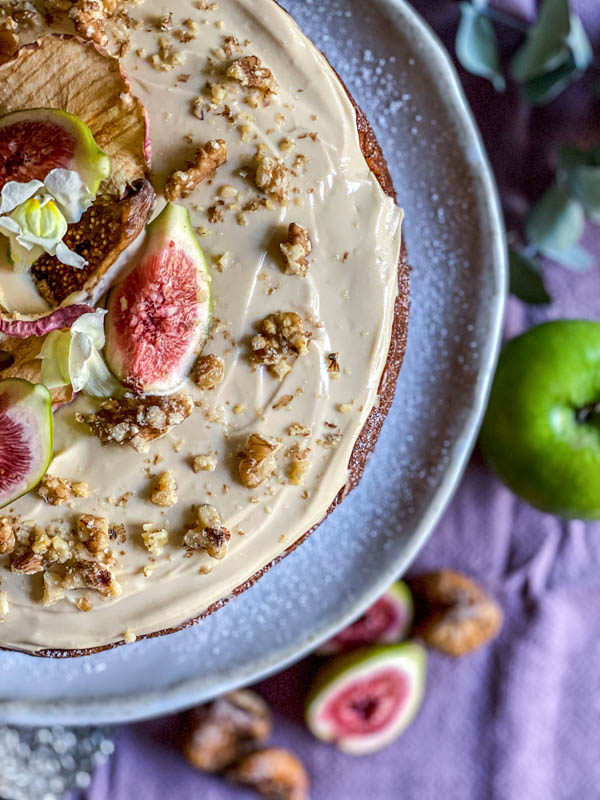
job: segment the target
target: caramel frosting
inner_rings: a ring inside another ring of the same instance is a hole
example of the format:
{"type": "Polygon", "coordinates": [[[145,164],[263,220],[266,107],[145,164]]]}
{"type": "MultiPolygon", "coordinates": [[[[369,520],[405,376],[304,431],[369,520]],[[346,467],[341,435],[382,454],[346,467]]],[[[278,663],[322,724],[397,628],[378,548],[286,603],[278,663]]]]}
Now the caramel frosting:
{"type": "MultiPolygon", "coordinates": [[[[224,380],[211,390],[200,389],[190,378],[181,389],[195,404],[190,416],[140,453],[128,444],[102,444],[78,418],[97,409],[100,402],[82,395],[55,413],[55,452],[47,474],[71,482],[86,482],[89,496],[70,495],[61,506],[46,502],[35,489],[0,512],[45,529],[59,522],[75,529],[80,516],[93,514],[121,533],[112,542],[118,586],[106,596],[90,589],[68,589],[63,598],[44,606],[42,574],[22,575],[10,571],[8,557],[0,556],[0,586],[11,606],[0,626],[0,645],[23,650],[92,648],[179,625],[221,599],[287,549],[322,518],[347,479],[352,448],[377,398],[378,386],[386,362],[394,316],[402,214],[371,173],[360,149],[354,108],[326,60],[274,0],[220,0],[216,3],[171,0],[167,10],[147,1],[127,9],[130,18],[119,22],[131,42],[121,59],[132,89],[148,110],[152,137],[152,180],[159,196],[155,215],[162,209],[164,184],[207,141],[224,140],[228,160],[179,202],[187,206],[212,272],[213,326],[204,353],[224,359],[224,380]],[[277,378],[269,368],[251,361],[251,341],[266,316],[281,311],[299,314],[309,335],[307,353],[289,358],[290,372],[277,378]],[[231,535],[225,559],[213,558],[206,549],[188,550],[183,543],[202,503],[214,506],[231,535]],[[240,452],[253,432],[277,442],[272,475],[252,489],[242,484],[239,472],[240,452]],[[157,505],[152,500],[159,476],[167,471],[175,480],[173,505],[157,505]],[[282,248],[292,222],[309,236],[311,252],[282,248]],[[269,72],[248,81],[232,63],[254,55],[269,72]],[[152,530],[163,531],[161,543],[152,554],[142,536],[152,530]],[[269,158],[282,163],[282,183],[272,179],[269,158]],[[261,186],[256,186],[257,151],[265,169],[261,186]]],[[[25,279],[2,268],[0,274],[3,302],[38,310],[39,301],[25,279]]],[[[119,260],[117,271],[126,268],[137,244],[119,260]]],[[[118,24],[111,30],[112,48],[120,47],[118,24]]],[[[53,28],[69,31],[70,21],[59,19],[53,28]]],[[[27,34],[32,40],[45,31],[37,29],[27,34]]]]}

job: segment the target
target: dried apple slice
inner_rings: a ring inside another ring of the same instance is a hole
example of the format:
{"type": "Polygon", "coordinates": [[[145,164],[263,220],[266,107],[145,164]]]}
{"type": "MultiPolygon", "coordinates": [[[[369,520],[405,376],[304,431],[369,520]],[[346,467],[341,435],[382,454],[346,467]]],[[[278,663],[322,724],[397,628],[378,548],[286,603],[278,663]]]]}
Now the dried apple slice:
{"type": "Polygon", "coordinates": [[[80,222],[70,226],[63,240],[69,249],[85,258],[88,263],[81,269],[73,268],[59,262],[56,257],[44,253],[33,266],[31,272],[41,296],[52,306],[63,303],[74,291],[80,293],[80,299],[87,299],[116,259],[143,231],[153,206],[155,194],[151,184],[143,179],[128,189],[122,200],[103,196],[84,214],[80,222]]]}
{"type": "Polygon", "coordinates": [[[78,117],[88,126],[97,145],[112,159],[112,174],[103,186],[109,193],[121,195],[127,185],[146,175],[150,156],[150,141],[147,117],[142,103],[129,92],[129,85],[118,60],[99,50],[95,45],[67,35],[47,35],[36,42],[20,48],[13,59],[0,66],[0,113],[44,107],[62,110],[78,117]]]}

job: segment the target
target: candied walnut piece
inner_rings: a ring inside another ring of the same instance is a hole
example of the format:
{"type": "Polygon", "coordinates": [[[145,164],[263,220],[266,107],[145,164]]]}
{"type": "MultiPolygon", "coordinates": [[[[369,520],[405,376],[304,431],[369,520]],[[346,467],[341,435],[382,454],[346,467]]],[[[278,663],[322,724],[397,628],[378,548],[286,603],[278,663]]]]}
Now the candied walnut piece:
{"type": "Polygon", "coordinates": [[[128,443],[141,454],[149,451],[150,442],[163,436],[174,426],[180,424],[191,415],[194,407],[190,395],[178,394],[165,397],[139,397],[127,392],[122,399],[110,399],[102,403],[96,413],[84,415],[76,414],[77,421],[88,424],[93,434],[104,444],[114,443],[119,444],[128,443]]]}
{"type": "Polygon", "coordinates": [[[43,568],[43,561],[41,556],[30,550],[18,556],[13,554],[10,561],[11,571],[17,574],[31,575],[41,572],[43,568]]]}
{"type": "Polygon", "coordinates": [[[263,699],[249,690],[239,690],[227,694],[213,701],[188,712],[183,720],[183,751],[186,758],[194,768],[207,772],[220,772],[269,738],[272,728],[271,712],[263,699]]]}
{"type": "Polygon", "coordinates": [[[447,654],[457,657],[474,651],[494,637],[500,630],[503,619],[502,610],[495,600],[474,581],[460,573],[449,570],[441,570],[415,578],[409,582],[415,599],[415,616],[414,633],[423,639],[429,645],[447,654]]]}
{"type": "Polygon", "coordinates": [[[287,361],[291,356],[301,356],[307,353],[310,334],[305,331],[304,323],[298,314],[294,312],[283,312],[279,311],[268,316],[260,323],[259,328],[260,333],[252,338],[251,345],[252,350],[251,359],[253,363],[267,366],[273,376],[282,379],[291,368],[287,361]]]}
{"type": "Polygon", "coordinates": [[[243,57],[233,62],[226,71],[227,76],[237,81],[244,87],[258,89],[263,93],[263,101],[265,106],[269,104],[273,95],[278,94],[278,85],[270,69],[265,66],[257,56],[252,55],[243,57]]]}
{"type": "Polygon", "coordinates": [[[0,555],[6,555],[13,552],[16,544],[15,532],[10,522],[7,518],[0,518],[0,555]]]}
{"type": "Polygon", "coordinates": [[[219,139],[210,141],[196,151],[194,161],[188,163],[185,170],[177,170],[169,178],[166,183],[164,193],[167,200],[173,202],[190,194],[200,182],[206,179],[220,166],[227,161],[227,146],[224,140],[219,139]]]}
{"type": "Polygon", "coordinates": [[[103,0],[78,0],[69,12],[69,15],[73,21],[76,31],[84,38],[92,41],[102,47],[106,47],[108,43],[108,37],[104,28],[105,23],[108,15],[103,0]]]}
{"type": "Polygon", "coordinates": [[[165,471],[159,477],[151,496],[151,502],[156,505],[162,507],[171,507],[175,505],[178,499],[176,494],[177,486],[175,478],[171,471],[165,471]]]}
{"type": "Polygon", "coordinates": [[[46,474],[43,478],[37,490],[39,495],[47,504],[54,505],[61,505],[68,501],[72,496],[70,484],[61,478],[46,474]]]}
{"type": "Polygon", "coordinates": [[[312,252],[312,244],[307,229],[296,223],[290,223],[288,231],[288,237],[286,241],[279,246],[285,259],[285,272],[289,275],[297,275],[301,277],[306,277],[309,266],[309,262],[307,256],[312,252]]]}
{"type": "Polygon", "coordinates": [[[224,380],[224,359],[210,354],[199,357],[193,369],[192,378],[195,384],[202,390],[210,390],[214,388],[224,380]]]}
{"type": "Polygon", "coordinates": [[[168,542],[168,532],[164,529],[155,527],[152,523],[147,523],[143,525],[143,531],[142,536],[145,546],[152,555],[156,556],[160,556],[168,542]]]}
{"type": "Polygon", "coordinates": [[[268,748],[245,755],[240,761],[227,771],[227,777],[231,781],[252,789],[268,800],[308,800],[309,780],[305,768],[296,756],[289,751],[278,748],[268,748]]]}
{"type": "Polygon", "coordinates": [[[256,169],[255,174],[255,181],[257,188],[276,199],[280,204],[284,204],[287,198],[288,192],[288,178],[289,170],[281,160],[267,154],[263,146],[259,146],[255,158],[256,169]]]}
{"type": "Polygon", "coordinates": [[[105,552],[109,549],[110,545],[109,525],[107,519],[87,514],[84,514],[77,519],[77,533],[80,540],[86,547],[89,552],[93,554],[97,554],[105,552]]]}
{"type": "Polygon", "coordinates": [[[198,507],[197,514],[197,526],[187,531],[184,537],[184,546],[189,550],[205,550],[213,559],[222,560],[227,554],[231,535],[229,530],[222,526],[221,516],[213,505],[203,504],[198,507]]]}
{"type": "Polygon", "coordinates": [[[265,481],[274,471],[276,464],[276,455],[281,446],[276,440],[258,433],[252,433],[247,440],[239,464],[239,473],[242,484],[247,488],[255,488],[265,481]]]}

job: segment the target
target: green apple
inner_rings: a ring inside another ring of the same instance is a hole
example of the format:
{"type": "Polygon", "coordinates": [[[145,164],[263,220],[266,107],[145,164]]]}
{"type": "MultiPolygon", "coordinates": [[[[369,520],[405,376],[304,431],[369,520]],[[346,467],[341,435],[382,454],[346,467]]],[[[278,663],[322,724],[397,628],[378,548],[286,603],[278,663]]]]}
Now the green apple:
{"type": "Polygon", "coordinates": [[[600,323],[580,320],[561,320],[542,324],[508,342],[501,355],[480,437],[480,446],[484,457],[513,491],[538,508],[567,518],[600,519],[600,323]]]}

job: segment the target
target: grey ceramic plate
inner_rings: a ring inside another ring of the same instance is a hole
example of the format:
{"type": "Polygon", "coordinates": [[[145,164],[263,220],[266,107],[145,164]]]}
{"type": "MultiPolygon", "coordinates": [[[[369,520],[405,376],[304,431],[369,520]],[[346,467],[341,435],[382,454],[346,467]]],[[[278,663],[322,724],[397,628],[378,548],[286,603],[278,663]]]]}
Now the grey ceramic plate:
{"type": "Polygon", "coordinates": [[[395,402],[360,486],[314,535],[247,592],[198,625],[177,634],[138,643],[84,659],[46,660],[15,653],[0,652],[0,719],[21,724],[107,722],[138,719],[180,709],[235,686],[249,683],[294,661],[351,620],[406,569],[431,532],[458,481],[474,443],[498,349],[505,294],[505,258],[502,222],[493,181],[473,122],[448,57],[426,26],[402,0],[327,0],[286,0],[286,6],[332,61],[368,115],[383,146],[406,214],[406,236],[413,272],[409,343],[395,402]]]}

